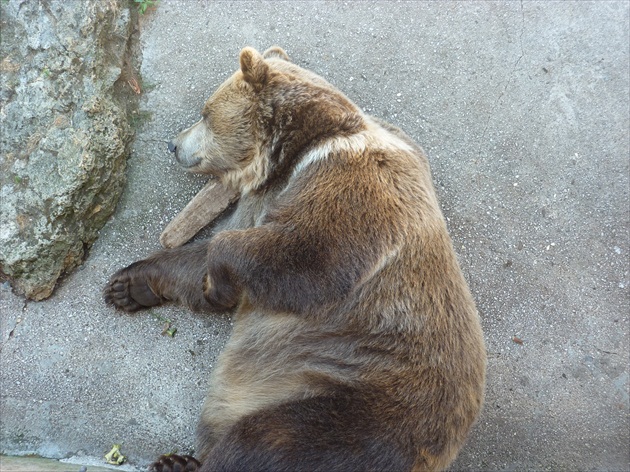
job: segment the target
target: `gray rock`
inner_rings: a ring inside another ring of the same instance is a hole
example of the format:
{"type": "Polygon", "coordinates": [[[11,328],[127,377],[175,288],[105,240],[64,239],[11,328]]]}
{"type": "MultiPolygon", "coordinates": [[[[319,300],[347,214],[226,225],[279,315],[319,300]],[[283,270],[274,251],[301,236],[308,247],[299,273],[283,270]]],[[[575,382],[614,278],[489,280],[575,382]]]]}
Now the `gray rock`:
{"type": "Polygon", "coordinates": [[[125,0],[90,1],[76,0],[24,1],[2,2],[2,37],[0,48],[2,82],[0,90],[0,122],[2,129],[0,150],[0,276],[11,281],[14,289],[31,299],[40,300],[50,296],[59,277],[81,264],[86,251],[114,209],[123,187],[127,149],[132,133],[127,121],[125,101],[120,98],[119,90],[125,81],[121,78],[132,30],[131,14],[125,0]]]}

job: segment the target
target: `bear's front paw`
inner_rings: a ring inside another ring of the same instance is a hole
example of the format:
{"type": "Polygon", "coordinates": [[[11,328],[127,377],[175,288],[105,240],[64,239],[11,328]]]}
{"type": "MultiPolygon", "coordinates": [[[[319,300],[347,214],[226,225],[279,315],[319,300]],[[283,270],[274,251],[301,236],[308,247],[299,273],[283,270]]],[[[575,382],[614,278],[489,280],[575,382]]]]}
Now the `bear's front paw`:
{"type": "Polygon", "coordinates": [[[197,472],[202,464],[193,457],[188,455],[180,456],[173,454],[163,455],[149,467],[149,472],[197,472]]]}
{"type": "Polygon", "coordinates": [[[164,301],[152,291],[148,283],[146,275],[138,268],[139,263],[135,263],[113,275],[104,290],[104,298],[106,303],[124,311],[131,312],[160,304],[164,301]]]}

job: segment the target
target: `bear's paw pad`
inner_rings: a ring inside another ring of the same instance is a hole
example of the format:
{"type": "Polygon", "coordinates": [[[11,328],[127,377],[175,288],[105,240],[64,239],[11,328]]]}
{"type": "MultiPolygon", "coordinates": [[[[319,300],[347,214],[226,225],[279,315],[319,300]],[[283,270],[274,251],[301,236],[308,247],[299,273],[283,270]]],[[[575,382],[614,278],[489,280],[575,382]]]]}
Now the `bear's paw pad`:
{"type": "Polygon", "coordinates": [[[105,288],[104,293],[104,297],[106,303],[124,311],[131,312],[160,304],[163,301],[156,295],[155,295],[144,278],[138,275],[131,274],[125,269],[124,269],[113,276],[105,288]]]}

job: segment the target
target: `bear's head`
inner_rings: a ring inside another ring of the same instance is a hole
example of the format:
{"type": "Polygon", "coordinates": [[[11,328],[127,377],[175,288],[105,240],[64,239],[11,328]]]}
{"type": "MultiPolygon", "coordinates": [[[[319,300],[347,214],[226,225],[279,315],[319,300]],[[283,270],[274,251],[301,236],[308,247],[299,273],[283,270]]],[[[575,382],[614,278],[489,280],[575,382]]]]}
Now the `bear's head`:
{"type": "Polygon", "coordinates": [[[349,121],[356,124],[357,109],[347,98],[319,76],[290,62],[286,52],[278,47],[273,47],[261,54],[253,48],[247,47],[240,52],[240,69],[224,82],[206,102],[202,111],[202,118],[191,127],[181,132],[168,146],[182,166],[192,172],[215,175],[227,186],[241,193],[260,187],[277,168],[287,167],[286,162],[308,143],[327,134],[338,133],[340,127],[347,128],[346,118],[350,114],[356,118],[349,121]]]}
{"type": "MultiPolygon", "coordinates": [[[[239,187],[254,185],[264,174],[264,160],[258,158],[260,153],[260,131],[257,127],[257,117],[261,112],[260,108],[262,104],[259,95],[268,79],[270,67],[265,58],[252,48],[246,48],[241,51],[240,58],[241,68],[220,86],[204,105],[201,119],[191,127],[183,131],[169,143],[169,150],[175,152],[177,161],[188,171],[214,175],[239,187]],[[229,182],[236,179],[240,182],[229,182]]],[[[274,48],[269,56],[288,58],[282,49],[274,48]]]]}

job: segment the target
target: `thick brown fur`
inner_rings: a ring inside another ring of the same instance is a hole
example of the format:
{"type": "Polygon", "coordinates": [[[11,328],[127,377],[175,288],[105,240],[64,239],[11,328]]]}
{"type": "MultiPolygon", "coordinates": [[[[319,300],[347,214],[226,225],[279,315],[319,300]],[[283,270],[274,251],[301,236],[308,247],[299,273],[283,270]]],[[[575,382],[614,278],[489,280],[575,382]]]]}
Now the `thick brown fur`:
{"type": "MultiPolygon", "coordinates": [[[[233,311],[235,329],[211,377],[211,387],[199,422],[197,455],[203,471],[431,471],[445,469],[455,457],[479,413],[483,398],[486,356],[478,314],[457,261],[433,187],[428,163],[421,149],[402,131],[367,115],[324,79],[291,63],[283,50],[276,47],[262,55],[248,47],[240,53],[240,68],[205,104],[201,120],[173,140],[177,161],[190,170],[214,175],[243,194],[235,211],[224,220],[211,240],[161,251],[116,273],[105,290],[106,301],[127,312],[170,301],[204,312],[233,311]]],[[[196,469],[196,465],[185,458],[165,459],[154,470],[196,469]]]]}

